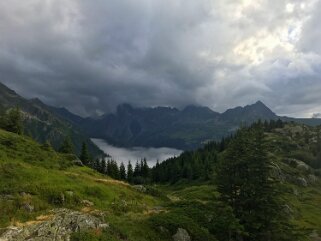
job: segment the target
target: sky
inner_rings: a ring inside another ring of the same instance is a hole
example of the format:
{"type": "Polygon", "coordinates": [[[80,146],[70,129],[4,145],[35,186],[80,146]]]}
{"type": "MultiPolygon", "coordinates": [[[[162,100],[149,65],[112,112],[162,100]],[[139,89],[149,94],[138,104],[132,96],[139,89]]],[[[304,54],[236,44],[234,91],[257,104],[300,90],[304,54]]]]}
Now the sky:
{"type": "Polygon", "coordinates": [[[39,98],[48,104],[60,107],[66,107],[73,112],[84,116],[101,114],[112,111],[121,103],[130,103],[136,106],[171,106],[180,108],[190,104],[207,106],[220,112],[232,107],[249,104],[261,100],[277,114],[301,117],[321,116],[321,17],[321,0],[89,0],[0,0],[0,81],[27,98],[39,98]]]}

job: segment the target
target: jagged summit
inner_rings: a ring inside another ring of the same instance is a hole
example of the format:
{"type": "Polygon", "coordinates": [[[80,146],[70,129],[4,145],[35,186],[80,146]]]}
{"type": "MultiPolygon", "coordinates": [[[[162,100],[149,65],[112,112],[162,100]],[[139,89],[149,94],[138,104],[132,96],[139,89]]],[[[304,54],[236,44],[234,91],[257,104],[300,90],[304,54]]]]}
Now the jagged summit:
{"type": "Polygon", "coordinates": [[[279,117],[261,101],[257,101],[256,103],[242,107],[238,107],[231,109],[229,109],[223,113],[222,114],[221,119],[227,121],[231,121],[235,123],[238,122],[252,122],[259,119],[264,120],[276,119],[279,117]]]}

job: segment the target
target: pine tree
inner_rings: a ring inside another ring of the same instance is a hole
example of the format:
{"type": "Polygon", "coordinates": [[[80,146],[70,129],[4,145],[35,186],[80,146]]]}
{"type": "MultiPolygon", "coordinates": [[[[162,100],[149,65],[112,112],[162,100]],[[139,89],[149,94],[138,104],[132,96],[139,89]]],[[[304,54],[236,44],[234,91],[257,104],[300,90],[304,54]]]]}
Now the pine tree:
{"type": "Polygon", "coordinates": [[[192,180],[193,178],[193,171],[191,167],[190,163],[186,163],[183,169],[183,175],[182,173],[183,178],[185,178],[189,180],[192,180]]]}
{"type": "Polygon", "coordinates": [[[159,182],[160,180],[160,175],[159,173],[160,169],[160,165],[158,159],[155,166],[152,170],[152,180],[155,182],[159,182]]]}
{"type": "Polygon", "coordinates": [[[111,163],[112,163],[113,175],[112,177],[115,179],[120,179],[120,173],[117,162],[114,160],[112,160],[111,163]]]}
{"type": "Polygon", "coordinates": [[[23,131],[22,114],[19,107],[16,107],[12,109],[7,113],[5,114],[2,121],[2,125],[4,129],[10,132],[17,133],[15,134],[22,135],[23,133],[23,131]]]}
{"type": "Polygon", "coordinates": [[[73,148],[74,150],[74,148],[70,137],[68,135],[64,140],[59,150],[59,152],[67,154],[73,154],[74,152],[73,148]]]}
{"type": "Polygon", "coordinates": [[[52,151],[53,149],[49,141],[48,140],[44,143],[43,143],[42,147],[43,149],[48,151],[52,151]]]}
{"type": "Polygon", "coordinates": [[[177,182],[181,177],[180,172],[180,168],[178,162],[175,162],[173,166],[171,167],[170,174],[170,181],[173,183],[177,182]]]}
{"type": "Polygon", "coordinates": [[[89,154],[88,150],[87,145],[84,141],[82,144],[81,154],[80,155],[80,159],[83,163],[83,164],[88,166],[90,161],[89,162],[90,157],[89,159],[89,154]]]}
{"type": "Polygon", "coordinates": [[[223,159],[219,163],[216,173],[216,178],[217,188],[221,196],[221,200],[231,206],[235,215],[240,221],[247,235],[242,235],[234,232],[234,238],[239,239],[250,241],[258,241],[287,240],[286,237],[291,237],[290,233],[285,234],[287,230],[286,226],[281,225],[287,222],[285,214],[282,217],[282,209],[278,197],[278,191],[275,184],[270,177],[270,169],[273,163],[268,159],[264,144],[264,135],[262,126],[257,124],[254,128],[240,130],[228,148],[223,159]]]}
{"type": "Polygon", "coordinates": [[[102,160],[98,158],[96,160],[95,166],[95,170],[99,172],[100,173],[102,173],[102,160]]]}
{"type": "Polygon", "coordinates": [[[137,160],[135,167],[133,175],[135,177],[141,176],[141,166],[137,160]]]}
{"type": "Polygon", "coordinates": [[[149,166],[148,166],[146,158],[144,158],[141,164],[141,176],[145,178],[147,178],[149,175],[149,166]]]}
{"type": "Polygon", "coordinates": [[[97,159],[90,159],[89,163],[89,167],[95,170],[97,170],[95,168],[95,164],[97,159]]]}
{"type": "Polygon", "coordinates": [[[114,160],[108,160],[107,163],[107,175],[115,179],[120,179],[120,171],[118,167],[117,162],[114,160]]]}
{"type": "Polygon", "coordinates": [[[101,161],[100,168],[100,173],[105,174],[106,174],[107,170],[107,166],[105,158],[104,157],[101,161]]]}
{"type": "Polygon", "coordinates": [[[109,158],[107,161],[107,166],[106,175],[111,176],[112,174],[112,168],[111,161],[109,158]]]}
{"type": "Polygon", "coordinates": [[[129,160],[127,168],[127,180],[130,184],[133,180],[133,168],[131,163],[129,160]]]}
{"type": "Polygon", "coordinates": [[[123,162],[122,161],[119,169],[120,175],[120,179],[122,180],[126,180],[126,169],[123,162]]]}

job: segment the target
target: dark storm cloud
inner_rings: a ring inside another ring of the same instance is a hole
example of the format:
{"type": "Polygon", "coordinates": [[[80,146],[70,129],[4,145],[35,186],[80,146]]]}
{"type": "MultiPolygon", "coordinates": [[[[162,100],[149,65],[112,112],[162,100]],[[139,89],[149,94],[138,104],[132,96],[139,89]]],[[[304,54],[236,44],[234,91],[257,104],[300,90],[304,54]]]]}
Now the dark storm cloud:
{"type": "Polygon", "coordinates": [[[308,115],[319,112],[318,106],[321,100],[317,94],[321,88],[320,71],[320,33],[316,28],[319,16],[317,8],[319,1],[273,0],[214,1],[210,0],[189,1],[151,0],[96,0],[92,1],[80,0],[31,0],[23,1],[14,0],[0,2],[0,65],[1,81],[28,97],[38,97],[48,104],[67,107],[71,110],[83,115],[88,115],[113,110],[117,104],[125,102],[146,106],[167,105],[180,107],[189,104],[206,105],[220,111],[235,105],[246,104],[261,99],[281,114],[308,115]]]}

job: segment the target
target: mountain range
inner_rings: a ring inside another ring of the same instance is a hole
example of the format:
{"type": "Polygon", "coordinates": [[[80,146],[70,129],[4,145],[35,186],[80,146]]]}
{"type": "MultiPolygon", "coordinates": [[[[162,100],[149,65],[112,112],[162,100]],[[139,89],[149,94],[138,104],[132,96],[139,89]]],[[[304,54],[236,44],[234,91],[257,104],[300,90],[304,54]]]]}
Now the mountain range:
{"type": "Polygon", "coordinates": [[[76,126],[86,132],[89,137],[104,139],[109,143],[119,146],[130,147],[136,146],[153,147],[170,147],[185,150],[194,149],[211,140],[219,140],[223,137],[229,136],[243,124],[250,124],[258,120],[275,120],[279,119],[289,122],[293,121],[313,126],[321,124],[321,119],[299,119],[279,116],[272,112],[263,102],[259,101],[254,104],[243,107],[237,107],[221,113],[216,112],[207,107],[190,105],[181,110],[172,107],[136,108],[128,104],[119,105],[114,113],[106,114],[98,118],[82,118],[69,112],[67,109],[56,109],[56,114],[67,119],[76,126]]]}
{"type": "Polygon", "coordinates": [[[91,152],[94,156],[102,154],[99,149],[89,138],[98,138],[106,140],[109,143],[117,146],[130,147],[136,146],[151,147],[170,147],[185,150],[194,149],[211,140],[219,140],[223,137],[229,136],[243,124],[250,124],[259,119],[264,120],[274,120],[281,119],[288,122],[292,121],[307,124],[313,126],[321,124],[321,119],[298,119],[278,116],[261,101],[242,107],[233,108],[221,113],[216,112],[207,107],[201,106],[190,105],[181,110],[173,107],[134,107],[129,104],[122,104],[118,106],[115,112],[103,115],[97,118],[85,118],[72,113],[65,108],[58,108],[47,105],[37,98],[29,100],[20,96],[14,91],[0,83],[0,109],[7,109],[15,106],[19,106],[25,114],[25,128],[27,133],[39,142],[44,142],[48,139],[57,150],[67,132],[71,137],[78,153],[81,147],[81,143],[85,141],[88,145],[91,152]]]}

